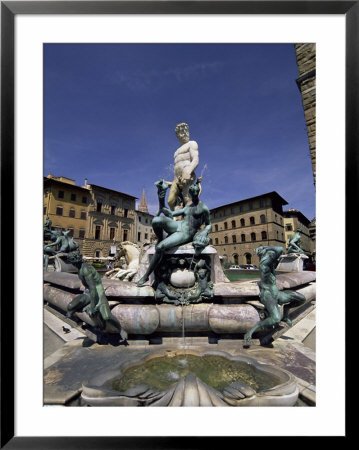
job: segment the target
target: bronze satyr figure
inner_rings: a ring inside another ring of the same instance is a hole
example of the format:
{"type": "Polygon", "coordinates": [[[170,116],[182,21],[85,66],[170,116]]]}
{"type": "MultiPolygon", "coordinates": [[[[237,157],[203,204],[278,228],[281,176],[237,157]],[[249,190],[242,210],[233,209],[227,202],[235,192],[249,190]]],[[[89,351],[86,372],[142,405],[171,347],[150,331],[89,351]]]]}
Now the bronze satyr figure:
{"type": "Polygon", "coordinates": [[[122,329],[121,325],[117,318],[112,314],[105,293],[100,276],[93,266],[83,262],[82,254],[76,250],[68,255],[68,261],[78,268],[78,276],[86,289],[84,293],[77,296],[67,305],[67,316],[71,317],[74,313],[79,311],[86,312],[89,316],[98,318],[102,329],[104,329],[107,322],[114,326],[118,331],[122,340],[127,344],[127,335],[126,331],[122,329]]]}
{"type": "Polygon", "coordinates": [[[189,189],[192,202],[183,208],[172,212],[168,210],[170,216],[156,216],[152,221],[152,226],[158,240],[155,253],[144,276],[138,281],[137,285],[141,286],[149,279],[149,275],[153,272],[161,261],[166,250],[194,241],[196,251],[199,252],[209,244],[209,240],[208,233],[211,228],[209,211],[207,207],[203,202],[199,200],[200,186],[197,184],[192,184],[189,189]],[[173,217],[183,215],[183,220],[173,220],[173,217]],[[201,231],[201,225],[205,226],[201,231]],[[164,232],[168,234],[164,238],[164,232]]]}
{"type": "Polygon", "coordinates": [[[283,247],[275,246],[260,246],[255,249],[256,254],[260,257],[259,269],[261,280],[259,284],[260,290],[260,301],[265,307],[269,317],[256,323],[244,336],[245,344],[249,345],[251,339],[254,332],[259,328],[278,324],[281,320],[280,305],[285,305],[283,309],[283,321],[290,326],[293,324],[288,316],[290,307],[302,305],[306,299],[302,294],[290,290],[280,291],[277,286],[276,281],[275,269],[284,250],[283,247]]]}

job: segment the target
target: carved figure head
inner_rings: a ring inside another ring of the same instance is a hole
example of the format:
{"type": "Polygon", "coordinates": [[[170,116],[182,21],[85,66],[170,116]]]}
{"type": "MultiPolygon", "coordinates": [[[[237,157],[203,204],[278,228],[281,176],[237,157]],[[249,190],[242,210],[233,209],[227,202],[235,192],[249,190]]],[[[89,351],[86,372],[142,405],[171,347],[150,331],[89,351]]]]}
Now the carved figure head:
{"type": "Polygon", "coordinates": [[[201,189],[199,184],[195,184],[194,182],[189,188],[189,193],[193,198],[193,196],[198,197],[201,189]]]}
{"type": "Polygon", "coordinates": [[[83,262],[83,258],[82,254],[78,251],[73,251],[68,254],[67,257],[68,262],[74,265],[77,265],[83,262]]]}
{"type": "Polygon", "coordinates": [[[183,122],[178,124],[177,124],[175,128],[175,132],[177,137],[180,141],[188,142],[189,140],[189,127],[187,123],[183,122]]]}

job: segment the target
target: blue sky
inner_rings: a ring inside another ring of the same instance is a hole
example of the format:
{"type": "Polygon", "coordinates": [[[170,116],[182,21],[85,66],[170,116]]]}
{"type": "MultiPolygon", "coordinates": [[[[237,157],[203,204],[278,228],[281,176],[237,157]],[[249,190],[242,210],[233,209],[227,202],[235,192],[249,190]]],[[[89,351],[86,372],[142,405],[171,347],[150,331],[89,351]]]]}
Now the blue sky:
{"type": "Polygon", "coordinates": [[[173,154],[179,145],[173,129],[177,123],[184,121],[190,125],[190,138],[198,143],[200,162],[195,174],[203,176],[201,199],[211,208],[276,190],[289,204],[285,208],[298,208],[310,221],[315,215],[315,190],[301,96],[295,82],[298,73],[294,44],[47,44],[44,47],[44,175],[65,176],[74,179],[79,186],[85,181],[140,197],[144,188],[150,212],[155,213],[158,204],[154,182],[161,178],[171,181],[173,177],[173,154]]]}

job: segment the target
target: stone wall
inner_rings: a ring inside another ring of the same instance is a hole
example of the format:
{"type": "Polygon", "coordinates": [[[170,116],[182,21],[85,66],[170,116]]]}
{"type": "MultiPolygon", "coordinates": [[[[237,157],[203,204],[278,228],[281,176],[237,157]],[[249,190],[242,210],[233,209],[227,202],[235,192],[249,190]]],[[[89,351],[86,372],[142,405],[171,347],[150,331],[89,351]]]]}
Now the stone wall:
{"type": "Polygon", "coordinates": [[[302,100],[308,135],[310,153],[312,164],[314,183],[315,186],[316,182],[316,45],[312,43],[308,43],[304,44],[295,44],[296,57],[299,75],[298,79],[296,80],[302,96],[302,100]]]}

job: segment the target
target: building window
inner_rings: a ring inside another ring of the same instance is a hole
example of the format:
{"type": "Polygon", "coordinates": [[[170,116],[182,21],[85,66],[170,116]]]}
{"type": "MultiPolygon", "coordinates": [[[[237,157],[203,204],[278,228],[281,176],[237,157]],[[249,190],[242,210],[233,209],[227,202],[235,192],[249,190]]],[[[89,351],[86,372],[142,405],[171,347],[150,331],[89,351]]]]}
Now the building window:
{"type": "Polygon", "coordinates": [[[140,241],[141,241],[141,232],[138,232],[137,240],[140,241]]]}
{"type": "Polygon", "coordinates": [[[68,236],[73,237],[74,235],[74,229],[72,228],[67,229],[69,230],[68,236]]]}
{"type": "Polygon", "coordinates": [[[101,227],[102,226],[96,226],[95,233],[95,239],[98,240],[100,239],[101,227]]]}
{"type": "Polygon", "coordinates": [[[76,201],[76,194],[72,193],[71,194],[71,201],[76,201]]]}
{"type": "Polygon", "coordinates": [[[277,214],[275,214],[275,222],[277,222],[277,214]]]}
{"type": "Polygon", "coordinates": [[[253,231],[251,234],[251,240],[254,241],[256,240],[256,235],[253,231]]]}
{"type": "Polygon", "coordinates": [[[260,207],[264,207],[264,200],[262,199],[260,199],[260,207]]]}
{"type": "Polygon", "coordinates": [[[292,231],[293,229],[293,228],[291,224],[287,224],[285,227],[286,231],[292,231]]]}
{"type": "Polygon", "coordinates": [[[250,202],[249,205],[249,209],[252,210],[253,208],[253,202],[250,202]]]}
{"type": "Polygon", "coordinates": [[[247,241],[246,240],[245,234],[241,234],[241,241],[243,242],[247,241]]]}
{"type": "Polygon", "coordinates": [[[260,221],[262,224],[266,223],[266,218],[264,214],[263,213],[260,217],[260,221]]]}
{"type": "Polygon", "coordinates": [[[97,209],[96,207],[97,212],[101,212],[102,208],[102,202],[98,201],[97,202],[97,209]]]}
{"type": "Polygon", "coordinates": [[[86,220],[87,219],[87,215],[86,211],[81,211],[80,216],[80,217],[82,220],[86,220]]]}
{"type": "Polygon", "coordinates": [[[227,222],[224,222],[224,229],[227,230],[228,229],[228,225],[227,222]]]}
{"type": "Polygon", "coordinates": [[[241,206],[240,204],[239,208],[239,212],[243,212],[244,209],[242,204],[241,206]]]}
{"type": "Polygon", "coordinates": [[[43,207],[43,215],[46,215],[46,207],[43,207]]]}
{"type": "Polygon", "coordinates": [[[219,243],[218,238],[215,238],[215,245],[218,245],[219,243]]]}
{"type": "Polygon", "coordinates": [[[231,214],[234,214],[235,212],[235,208],[233,207],[231,207],[231,214]]]}
{"type": "Polygon", "coordinates": [[[140,223],[141,221],[141,216],[138,216],[138,219],[140,223]]]}
{"type": "Polygon", "coordinates": [[[148,219],[146,217],[145,221],[146,225],[148,223],[148,219]]]}
{"type": "Polygon", "coordinates": [[[86,204],[87,202],[87,198],[88,197],[84,196],[82,198],[82,203],[86,204]]]}
{"type": "Polygon", "coordinates": [[[56,215],[62,216],[63,214],[63,207],[56,207],[56,215]]]}
{"type": "Polygon", "coordinates": [[[255,219],[252,215],[252,217],[250,217],[250,224],[253,225],[255,224],[255,219]]]}
{"type": "Polygon", "coordinates": [[[145,233],[145,240],[148,239],[148,233],[145,233]]]}
{"type": "Polygon", "coordinates": [[[215,231],[218,231],[218,225],[216,223],[215,227],[215,231]]]}
{"type": "Polygon", "coordinates": [[[226,235],[224,238],[224,243],[227,244],[228,242],[228,238],[226,235]]]}
{"type": "Polygon", "coordinates": [[[262,240],[266,240],[267,238],[267,232],[266,231],[262,231],[261,234],[262,240]]]}
{"type": "Polygon", "coordinates": [[[59,190],[58,193],[58,198],[64,198],[64,191],[63,190],[59,190]]]}
{"type": "Polygon", "coordinates": [[[236,243],[236,235],[232,235],[232,242],[235,243],[236,243]]]}
{"type": "Polygon", "coordinates": [[[232,228],[235,228],[236,226],[236,221],[234,220],[232,220],[231,225],[232,223],[232,228]]]}
{"type": "Polygon", "coordinates": [[[234,260],[234,264],[238,265],[239,263],[239,258],[238,254],[234,254],[233,256],[234,260]]]}
{"type": "Polygon", "coordinates": [[[128,237],[128,230],[123,230],[123,241],[127,241],[128,237]]]}
{"type": "Polygon", "coordinates": [[[101,254],[102,253],[98,250],[95,251],[95,256],[96,258],[100,258],[101,254]]]}
{"type": "Polygon", "coordinates": [[[245,219],[241,218],[243,219],[240,219],[241,226],[245,226],[245,219]]]}
{"type": "Polygon", "coordinates": [[[69,217],[74,218],[75,218],[75,210],[76,209],[72,208],[69,210],[69,217]]]}
{"type": "Polygon", "coordinates": [[[246,253],[245,256],[246,260],[246,264],[251,264],[251,260],[252,258],[250,253],[246,253]]]}
{"type": "Polygon", "coordinates": [[[110,240],[113,240],[115,237],[115,229],[116,228],[112,227],[110,229],[110,240]]]}
{"type": "Polygon", "coordinates": [[[79,238],[84,239],[85,237],[85,231],[84,229],[80,229],[79,232],[79,238]]]}
{"type": "Polygon", "coordinates": [[[111,205],[111,215],[115,215],[116,213],[116,206],[115,205],[111,205]]]}
{"type": "Polygon", "coordinates": [[[127,219],[128,215],[128,210],[126,207],[124,210],[124,217],[126,217],[127,219]]]}

